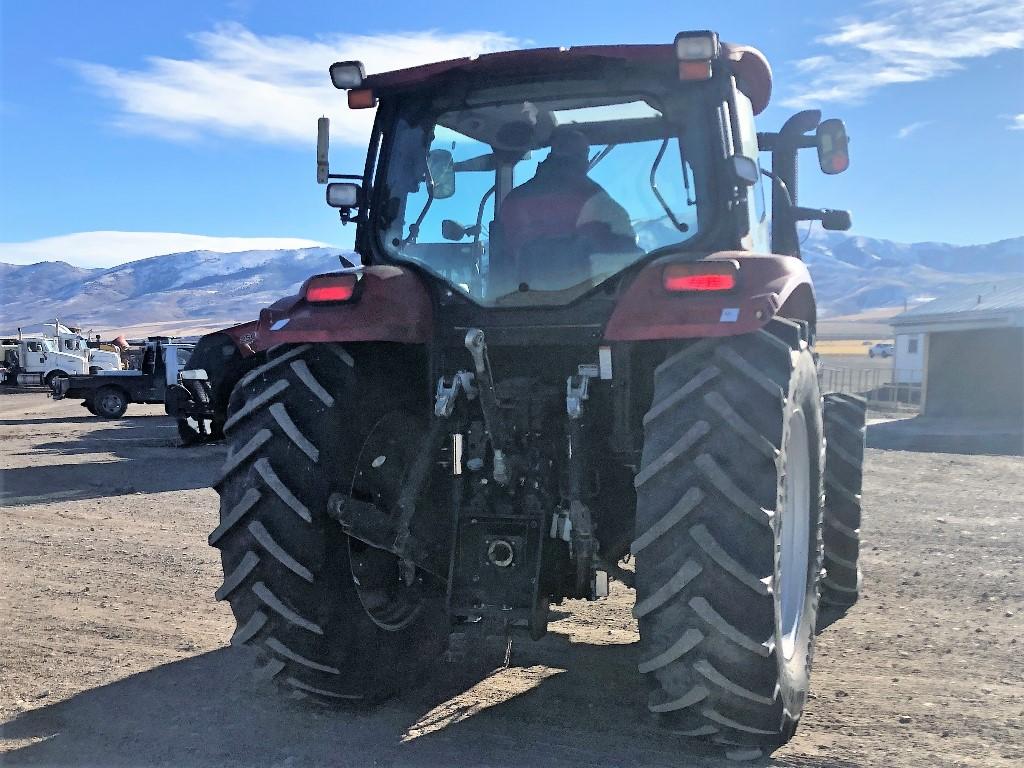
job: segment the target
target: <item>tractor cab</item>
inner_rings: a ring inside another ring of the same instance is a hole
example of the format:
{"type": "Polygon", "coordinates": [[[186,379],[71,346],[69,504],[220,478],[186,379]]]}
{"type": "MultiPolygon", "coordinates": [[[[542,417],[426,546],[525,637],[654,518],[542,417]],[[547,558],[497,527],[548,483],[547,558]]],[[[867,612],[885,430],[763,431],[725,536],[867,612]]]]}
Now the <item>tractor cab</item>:
{"type": "MultiPolygon", "coordinates": [[[[366,77],[359,62],[336,63],[331,69],[334,85],[347,89],[350,108],[378,108],[364,175],[357,182],[328,183],[327,200],[358,225],[357,247],[366,263],[411,265],[482,308],[523,308],[567,305],[597,289],[608,288],[663,255],[686,263],[720,250],[799,255],[796,221],[819,218],[829,228],[849,227],[848,214],[797,207],[795,155],[799,148],[816,147],[823,171],[837,173],[848,165],[845,131],[840,120],[820,121],[820,112],[802,112],[779,133],[757,133],[753,118],[767,106],[772,79],[766,59],[756,49],[722,43],[713,32],[680,33],[673,45],[605,46],[492,54],[366,77]],[[759,150],[774,153],[774,172],[761,171],[759,150]]],[[[318,176],[325,183],[332,177],[326,165],[326,130],[322,130],[318,176]]]]}

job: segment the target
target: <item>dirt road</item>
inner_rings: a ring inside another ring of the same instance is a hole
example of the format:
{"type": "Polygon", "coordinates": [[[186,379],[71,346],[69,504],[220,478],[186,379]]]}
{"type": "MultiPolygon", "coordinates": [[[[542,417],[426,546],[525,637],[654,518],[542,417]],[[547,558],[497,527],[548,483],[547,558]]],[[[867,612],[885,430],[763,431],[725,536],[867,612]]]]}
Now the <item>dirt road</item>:
{"type": "MultiPolygon", "coordinates": [[[[224,647],[234,625],[228,608],[211,597],[221,578],[215,552],[204,543],[217,515],[216,495],[205,487],[223,459],[222,447],[177,448],[174,426],[153,407],[133,406],[120,422],[99,422],[74,403],[55,403],[38,394],[0,394],[0,506],[0,761],[3,765],[190,766],[416,765],[617,766],[716,765],[721,761],[652,728],[644,713],[644,693],[637,683],[632,594],[618,585],[605,603],[567,603],[545,641],[517,643],[510,667],[482,679],[443,664],[434,681],[375,711],[329,712],[266,695],[240,652],[224,647]]],[[[849,615],[820,635],[811,702],[795,740],[760,765],[807,766],[1016,766],[1024,763],[1024,467],[1019,458],[870,451],[865,494],[865,596],[849,615]]]]}

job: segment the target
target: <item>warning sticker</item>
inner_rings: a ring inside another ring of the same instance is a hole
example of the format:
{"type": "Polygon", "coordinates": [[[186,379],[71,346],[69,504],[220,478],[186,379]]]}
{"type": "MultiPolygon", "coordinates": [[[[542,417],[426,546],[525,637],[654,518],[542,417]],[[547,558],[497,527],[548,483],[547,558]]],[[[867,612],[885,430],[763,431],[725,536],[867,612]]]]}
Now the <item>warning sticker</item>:
{"type": "Polygon", "coordinates": [[[738,321],[740,309],[738,308],[723,308],[720,317],[720,322],[727,323],[733,323],[738,321]]]}

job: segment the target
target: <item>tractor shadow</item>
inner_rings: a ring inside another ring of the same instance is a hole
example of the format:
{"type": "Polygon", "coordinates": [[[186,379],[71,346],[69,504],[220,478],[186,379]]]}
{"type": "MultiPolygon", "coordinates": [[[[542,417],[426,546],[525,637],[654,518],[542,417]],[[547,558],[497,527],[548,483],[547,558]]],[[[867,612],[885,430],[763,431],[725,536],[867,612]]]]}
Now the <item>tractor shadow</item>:
{"type": "Polygon", "coordinates": [[[0,424],[71,425],[85,423],[96,427],[85,431],[76,431],[58,439],[59,432],[41,435],[7,453],[12,457],[28,457],[19,463],[28,465],[4,469],[0,476],[0,505],[13,506],[61,501],[104,498],[139,493],[156,493],[209,487],[223,462],[226,449],[221,445],[202,445],[182,449],[173,419],[163,416],[129,416],[118,420],[102,421],[90,416],[47,419],[3,420],[0,424]]]}
{"type": "MultiPolygon", "coordinates": [[[[488,675],[469,674],[446,663],[431,681],[382,706],[367,710],[330,710],[284,699],[252,679],[247,654],[229,647],[161,666],[21,714],[0,727],[0,742],[7,751],[1,761],[8,766],[61,765],[129,766],[320,765],[426,766],[453,765],[524,766],[732,766],[721,753],[656,730],[644,715],[644,690],[636,683],[636,646],[572,643],[563,635],[551,635],[514,653],[511,666],[488,675]]],[[[776,765],[770,758],[761,758],[746,765],[776,765]]]]}

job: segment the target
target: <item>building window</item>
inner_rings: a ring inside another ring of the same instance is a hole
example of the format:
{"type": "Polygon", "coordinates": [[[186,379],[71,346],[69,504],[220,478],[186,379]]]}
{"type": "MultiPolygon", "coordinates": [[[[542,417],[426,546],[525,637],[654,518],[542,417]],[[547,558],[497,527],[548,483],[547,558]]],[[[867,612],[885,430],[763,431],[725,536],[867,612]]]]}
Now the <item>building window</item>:
{"type": "Polygon", "coordinates": [[[907,350],[908,354],[918,354],[918,338],[912,338],[908,340],[908,346],[907,350]]]}

